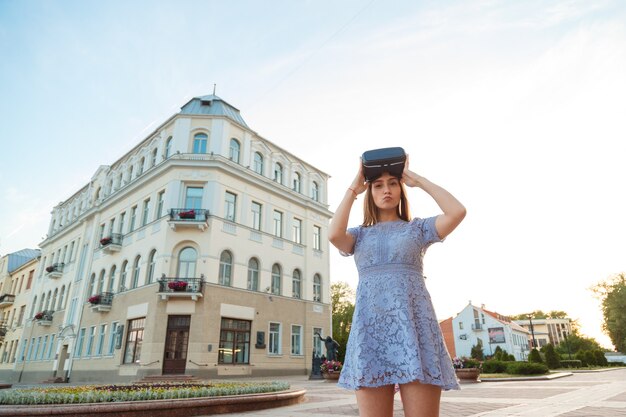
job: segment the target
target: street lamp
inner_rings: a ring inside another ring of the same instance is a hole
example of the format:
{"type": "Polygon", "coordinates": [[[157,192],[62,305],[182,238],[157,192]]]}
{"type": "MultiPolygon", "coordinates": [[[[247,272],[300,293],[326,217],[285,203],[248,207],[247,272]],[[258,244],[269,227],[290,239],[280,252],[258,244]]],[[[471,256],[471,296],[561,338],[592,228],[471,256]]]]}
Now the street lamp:
{"type": "Polygon", "coordinates": [[[568,335],[567,331],[564,331],[563,333],[566,344],[567,349],[569,358],[569,360],[572,360],[570,348],[568,339],[567,335],[568,335]]]}

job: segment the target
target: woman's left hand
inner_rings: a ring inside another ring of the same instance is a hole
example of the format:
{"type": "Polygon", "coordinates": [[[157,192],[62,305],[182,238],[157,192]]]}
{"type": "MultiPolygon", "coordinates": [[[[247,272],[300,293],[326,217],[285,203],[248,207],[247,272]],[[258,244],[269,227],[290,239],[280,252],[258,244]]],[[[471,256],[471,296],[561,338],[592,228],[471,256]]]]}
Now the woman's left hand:
{"type": "Polygon", "coordinates": [[[421,177],[417,174],[409,170],[409,155],[407,154],[404,168],[402,176],[402,182],[406,185],[410,187],[421,187],[420,179],[421,177]]]}

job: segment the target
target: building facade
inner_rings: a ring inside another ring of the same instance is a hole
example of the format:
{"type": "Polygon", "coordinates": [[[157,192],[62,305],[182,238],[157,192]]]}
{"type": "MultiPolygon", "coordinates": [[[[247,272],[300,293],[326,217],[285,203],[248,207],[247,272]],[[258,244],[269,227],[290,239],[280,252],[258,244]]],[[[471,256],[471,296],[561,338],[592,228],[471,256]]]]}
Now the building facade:
{"type": "Polygon", "coordinates": [[[215,95],[194,98],[118,161],[98,167],[90,182],[53,209],[47,238],[41,243],[41,266],[36,275],[28,318],[33,327],[19,345],[17,362],[23,361],[22,382],[52,379],[112,382],[133,381],[149,375],[190,374],[206,379],[220,376],[304,374],[310,370],[314,350],[322,352],[318,333],[325,337],[331,330],[329,259],[326,232],[331,215],[327,203],[327,175],[296,156],[265,139],[248,127],[237,109],[215,95]],[[40,353],[44,338],[54,354],[40,353]]]}
{"type": "Polygon", "coordinates": [[[38,268],[40,251],[32,249],[26,249],[0,257],[0,381],[12,380],[20,369],[16,366],[18,346],[26,329],[30,328],[27,324],[27,310],[31,295],[35,273],[38,268]]]}
{"type": "Polygon", "coordinates": [[[528,336],[529,332],[506,317],[494,312],[489,311],[482,307],[473,306],[470,302],[456,317],[443,321],[441,325],[444,336],[448,349],[451,355],[471,357],[471,348],[478,344],[482,346],[484,355],[493,355],[497,346],[513,355],[517,361],[526,360],[529,352],[528,336]],[[453,338],[453,347],[449,340],[453,338]]]}
{"type": "Polygon", "coordinates": [[[529,339],[532,347],[534,337],[535,343],[535,347],[540,348],[550,343],[555,346],[565,341],[567,336],[571,334],[572,332],[571,320],[569,318],[555,319],[546,318],[546,319],[515,320],[516,323],[529,331],[529,339]]]}

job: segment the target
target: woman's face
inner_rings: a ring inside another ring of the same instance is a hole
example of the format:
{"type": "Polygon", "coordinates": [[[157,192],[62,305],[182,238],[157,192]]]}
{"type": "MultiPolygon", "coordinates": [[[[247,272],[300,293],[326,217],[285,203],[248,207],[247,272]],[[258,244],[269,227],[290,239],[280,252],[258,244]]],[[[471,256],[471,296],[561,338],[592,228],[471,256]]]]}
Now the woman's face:
{"type": "Polygon", "coordinates": [[[400,203],[401,197],[401,187],[400,180],[396,177],[392,176],[385,172],[381,177],[372,182],[371,189],[372,196],[375,204],[380,210],[395,210],[400,203]]]}

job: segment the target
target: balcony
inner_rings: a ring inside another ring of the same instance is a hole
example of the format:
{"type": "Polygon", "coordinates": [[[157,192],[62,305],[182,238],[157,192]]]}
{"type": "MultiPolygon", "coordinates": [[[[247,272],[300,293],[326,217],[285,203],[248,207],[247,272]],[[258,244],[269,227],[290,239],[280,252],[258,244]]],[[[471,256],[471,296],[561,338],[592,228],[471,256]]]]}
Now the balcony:
{"type": "Polygon", "coordinates": [[[63,273],[64,263],[55,263],[45,268],[47,274],[45,275],[49,278],[56,279],[61,277],[63,273]]]}
{"type": "Polygon", "coordinates": [[[475,323],[471,325],[472,330],[475,331],[482,331],[483,329],[483,328],[482,324],[478,323],[475,323]]]}
{"type": "Polygon", "coordinates": [[[118,233],[114,233],[109,236],[100,239],[100,247],[104,253],[109,253],[109,254],[121,251],[122,245],[123,235],[118,233]]]}
{"type": "Polygon", "coordinates": [[[0,298],[0,308],[11,306],[14,303],[15,299],[15,295],[9,294],[3,294],[0,298]]]}
{"type": "Polygon", "coordinates": [[[198,228],[203,232],[208,226],[209,211],[204,209],[199,209],[179,208],[177,209],[170,209],[170,219],[167,221],[171,229],[175,231],[178,228],[198,228]]]}
{"type": "Polygon", "coordinates": [[[0,341],[4,340],[4,338],[8,330],[5,322],[4,321],[0,321],[0,341]]]}
{"type": "Polygon", "coordinates": [[[104,292],[99,294],[91,296],[88,301],[91,305],[91,310],[94,312],[107,312],[111,310],[112,302],[114,293],[108,292],[104,292]]]}
{"type": "Polygon", "coordinates": [[[35,314],[34,319],[36,321],[38,325],[43,326],[49,326],[52,324],[53,316],[54,311],[50,310],[45,310],[35,314]]]}
{"type": "Polygon", "coordinates": [[[159,289],[158,294],[162,300],[168,300],[168,298],[188,298],[194,301],[196,301],[203,296],[202,292],[204,280],[204,276],[197,278],[172,278],[163,276],[159,281],[159,289]]]}

